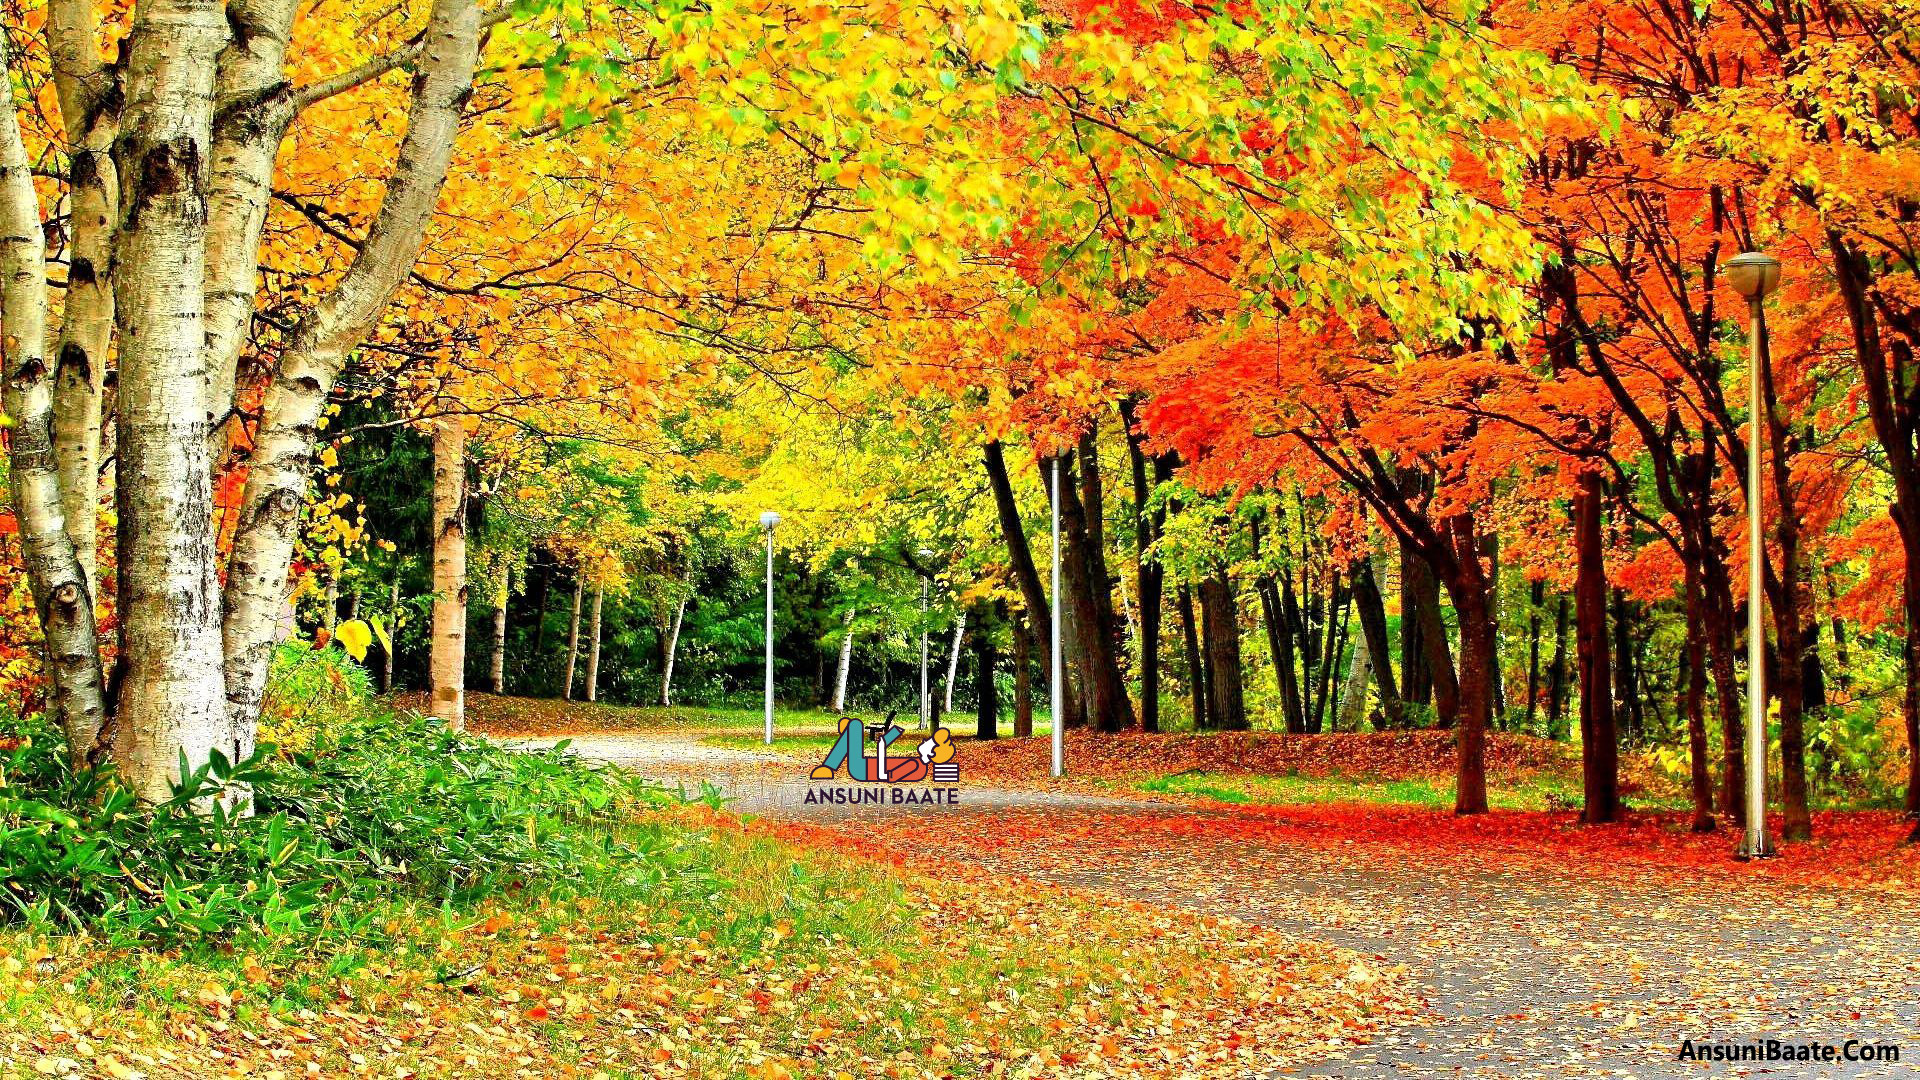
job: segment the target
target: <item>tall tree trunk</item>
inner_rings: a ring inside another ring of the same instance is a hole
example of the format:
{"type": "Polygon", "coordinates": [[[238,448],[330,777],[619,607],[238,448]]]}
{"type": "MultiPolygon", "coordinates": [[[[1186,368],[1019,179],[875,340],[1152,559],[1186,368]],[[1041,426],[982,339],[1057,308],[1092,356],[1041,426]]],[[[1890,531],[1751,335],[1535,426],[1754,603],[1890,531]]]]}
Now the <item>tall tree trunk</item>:
{"type": "MultiPolygon", "coordinates": [[[[1904,556],[1902,607],[1905,618],[1903,647],[1904,673],[1903,717],[1906,730],[1908,765],[1905,810],[1917,823],[1907,842],[1920,841],[1920,359],[1912,304],[1875,284],[1875,260],[1835,228],[1826,234],[1835,273],[1854,339],[1854,355],[1875,436],[1885,453],[1894,493],[1889,512],[1896,525],[1904,556]],[[1889,334],[1882,335],[1882,319],[1889,321],[1889,334]]],[[[1885,273],[1896,273],[1890,263],[1885,273]]]]}
{"type": "MultiPolygon", "coordinates": [[[[1104,569],[1104,560],[1093,547],[1095,532],[1090,526],[1090,516],[1073,482],[1063,482],[1060,487],[1061,517],[1064,550],[1063,585],[1069,620],[1082,660],[1080,672],[1089,718],[1101,732],[1118,732],[1132,726],[1132,709],[1109,631],[1111,624],[1111,597],[1102,602],[1106,579],[1095,577],[1104,569]]],[[[1071,469],[1063,469],[1063,480],[1070,480],[1071,469]]]]}
{"type": "Polygon", "coordinates": [[[330,568],[327,583],[324,590],[323,598],[322,627],[330,637],[338,627],[339,591],[338,569],[330,568]]]}
{"type": "Polygon", "coordinates": [[[1448,519],[1461,568],[1457,574],[1447,584],[1460,622],[1460,648],[1459,717],[1455,732],[1458,757],[1455,813],[1473,814],[1486,812],[1485,737],[1492,720],[1494,665],[1497,661],[1491,612],[1487,598],[1489,584],[1480,568],[1470,520],[1448,519]]]}
{"type": "Polygon", "coordinates": [[[569,625],[567,653],[564,669],[564,678],[561,697],[566,701],[572,700],[577,660],[579,655],[579,634],[584,595],[585,574],[576,570],[569,625]]]}
{"type": "Polygon", "coordinates": [[[973,638],[976,668],[976,738],[986,741],[997,738],[999,703],[995,672],[997,658],[990,621],[984,618],[978,620],[973,638]]]}
{"type": "Polygon", "coordinates": [[[1032,664],[1032,634],[1023,613],[1015,613],[1013,620],[1014,670],[1014,737],[1029,738],[1033,733],[1033,712],[1031,678],[1032,664]]]}
{"type": "MultiPolygon", "coordinates": [[[[391,584],[388,610],[390,642],[399,636],[399,628],[401,577],[401,565],[396,562],[391,584]]],[[[393,647],[389,645],[384,650],[381,684],[381,694],[391,693],[393,688],[395,660],[393,647]]]]}
{"type": "Polygon", "coordinates": [[[1627,740],[1636,740],[1643,731],[1640,709],[1641,689],[1634,642],[1632,609],[1624,589],[1614,587],[1611,594],[1612,627],[1613,635],[1612,656],[1614,679],[1614,697],[1617,725],[1624,727],[1627,740]]]}
{"type": "Polygon", "coordinates": [[[433,509],[434,519],[431,675],[431,712],[456,731],[464,730],[464,687],[467,602],[466,549],[466,432],[459,418],[438,420],[433,427],[433,509]]]}
{"type": "MultiPolygon", "coordinates": [[[[216,58],[229,33],[222,6],[209,0],[154,0],[139,7],[126,47],[127,106],[113,154],[122,184],[114,279],[118,351],[117,430],[119,534],[117,550],[122,641],[120,691],[113,729],[113,752],[121,778],[144,799],[168,798],[180,768],[198,769],[215,749],[232,759],[252,754],[251,730],[243,740],[227,723],[210,465],[205,435],[203,306],[207,173],[216,58]]],[[[285,595],[285,564],[263,634],[269,642],[285,595]]],[[[298,515],[297,493],[288,512],[298,515]]]]}
{"type": "Polygon", "coordinates": [[[1713,813],[1713,795],[1706,718],[1708,672],[1704,604],[1698,568],[1689,563],[1684,570],[1683,594],[1686,630],[1683,651],[1684,678],[1679,682],[1679,712],[1686,719],[1689,753],[1690,787],[1693,813],[1691,831],[1698,833],[1713,832],[1717,826],[1713,813]]]}
{"type": "Polygon", "coordinates": [[[1343,587],[1339,574],[1333,574],[1331,581],[1331,589],[1323,629],[1326,636],[1318,648],[1319,661],[1314,702],[1307,718],[1308,733],[1319,734],[1324,730],[1327,712],[1332,703],[1332,696],[1340,655],[1345,645],[1347,616],[1351,593],[1343,587]]]}
{"type": "Polygon", "coordinates": [[[956,618],[944,688],[944,712],[951,714],[953,710],[953,692],[958,673],[962,646],[969,614],[963,609],[956,618]]]}
{"type": "Polygon", "coordinates": [[[839,649],[831,708],[835,713],[844,712],[854,637],[852,628],[855,614],[851,607],[846,613],[844,620],[845,625],[839,649]]]}
{"type": "Polygon", "coordinates": [[[1394,675],[1383,598],[1379,587],[1377,572],[1370,558],[1358,564],[1354,581],[1355,606],[1369,657],[1369,669],[1378,693],[1385,722],[1392,727],[1404,726],[1403,711],[1394,675]]]}
{"type": "MultiPolygon", "coordinates": [[[[1568,678],[1566,658],[1566,638],[1569,621],[1569,605],[1566,595],[1556,597],[1554,632],[1554,651],[1549,667],[1548,708],[1548,728],[1550,737],[1559,739],[1568,699],[1568,678]]],[[[1567,730],[1571,736],[1571,724],[1567,730]]]]}
{"type": "MultiPolygon", "coordinates": [[[[1772,499],[1775,504],[1773,539],[1780,558],[1778,568],[1767,567],[1767,590],[1777,646],[1768,668],[1778,705],[1784,841],[1804,841],[1811,838],[1805,758],[1803,662],[1812,645],[1805,635],[1810,607],[1801,551],[1800,514],[1791,473],[1792,434],[1777,412],[1778,396],[1762,318],[1760,325],[1762,399],[1767,441],[1764,459],[1772,490],[1766,493],[1748,492],[1748,498],[1772,499]]],[[[1749,663],[1768,661],[1764,642],[1749,643],[1749,663]]],[[[1749,445],[1747,453],[1762,453],[1761,446],[1749,445]]]]}
{"type": "MultiPolygon", "coordinates": [[[[1039,643],[1040,665],[1043,677],[1051,681],[1051,611],[1046,592],[1035,564],[1004,459],[1002,444],[997,440],[985,444],[983,457],[1012,571],[1027,611],[1034,638],[1039,643]]],[[[1063,694],[1064,701],[1054,704],[1063,718],[1063,727],[1080,727],[1084,720],[1076,694],[1063,694]]],[[[1042,484],[1048,483],[1047,462],[1042,462],[1042,484]]],[[[1064,474],[1060,479],[1063,485],[1071,483],[1064,474]]],[[[1063,639],[1068,637],[1063,627],[1063,639]]]]}
{"type": "Polygon", "coordinates": [[[593,594],[589,627],[589,647],[586,671],[586,701],[597,702],[597,696],[602,639],[602,621],[604,597],[604,588],[596,584],[593,594]]]}
{"type": "Polygon", "coordinates": [[[1348,673],[1341,691],[1337,723],[1338,729],[1350,732],[1359,732],[1366,718],[1367,691],[1371,666],[1369,650],[1363,646],[1352,648],[1348,673]]]}
{"type": "Polygon", "coordinates": [[[1416,550],[1403,540],[1399,552],[1399,576],[1401,607],[1400,642],[1401,670],[1401,689],[1404,701],[1413,705],[1430,706],[1433,702],[1432,676],[1426,647],[1421,634],[1423,622],[1419,615],[1419,578],[1423,564],[1416,550]]]}
{"type": "Polygon", "coordinates": [[[1602,485],[1597,473],[1582,473],[1574,505],[1577,574],[1576,587],[1577,629],[1584,798],[1583,821],[1589,824],[1612,822],[1619,817],[1617,739],[1607,618],[1607,585],[1603,556],[1602,515],[1602,485]]]}
{"type": "MultiPolygon", "coordinates": [[[[312,472],[317,434],[328,397],[352,353],[365,340],[412,266],[434,212],[469,96],[483,22],[476,0],[435,0],[424,34],[394,62],[418,61],[411,84],[407,127],[377,212],[348,269],[289,334],[264,394],[257,431],[246,459],[247,475],[224,595],[225,708],[232,741],[250,748],[273,646],[273,624],[284,598],[301,503],[312,472]]],[[[208,372],[197,366],[191,396],[198,409],[200,456],[205,458],[208,372]]],[[[139,191],[142,185],[121,158],[122,191],[139,191]]],[[[125,396],[127,319],[123,313],[120,395],[125,396]]],[[[134,275],[123,246],[117,283],[134,275]]],[[[121,476],[143,476],[123,454],[121,476]]],[[[224,41],[228,23],[215,7],[219,38],[224,41]]],[[[192,336],[203,346],[198,325],[192,336]]],[[[202,557],[211,565],[211,548],[202,557]]]]}
{"type": "Polygon", "coordinates": [[[511,597],[511,569],[503,559],[500,568],[499,580],[495,588],[492,622],[492,643],[490,673],[490,688],[494,694],[499,695],[505,693],[505,667],[508,605],[511,597]]]}
{"type": "Polygon", "coordinates": [[[1204,730],[1209,726],[1208,679],[1206,673],[1206,664],[1197,629],[1191,587],[1183,583],[1177,587],[1177,597],[1185,652],[1188,662],[1192,725],[1195,730],[1204,730]]]}
{"type": "Polygon", "coordinates": [[[1205,644],[1209,662],[1211,683],[1208,694],[1209,727],[1215,730],[1242,731],[1249,727],[1244,705],[1237,606],[1231,581],[1224,571],[1218,571],[1202,581],[1200,587],[1205,644]]]}
{"type": "Polygon", "coordinates": [[[1545,599],[1545,579],[1535,579],[1530,584],[1529,627],[1529,666],[1526,723],[1529,732],[1535,730],[1540,690],[1541,612],[1545,599]]]}
{"type": "Polygon", "coordinates": [[[1165,521],[1165,508],[1149,508],[1154,484],[1171,479],[1173,464],[1170,454],[1153,457],[1153,483],[1149,481],[1148,460],[1142,445],[1145,436],[1138,429],[1133,398],[1123,398],[1119,407],[1125,424],[1134,499],[1138,608],[1138,648],[1141,701],[1140,722],[1143,732],[1159,732],[1160,663],[1164,570],[1150,552],[1153,544],[1159,537],[1165,521]]]}
{"type": "MultiPolygon", "coordinates": [[[[53,429],[54,394],[47,354],[48,295],[43,226],[32,182],[32,162],[24,148],[15,107],[11,79],[0,81],[0,333],[0,409],[11,417],[9,472],[12,501],[19,529],[25,575],[44,636],[44,653],[52,690],[51,712],[65,734],[70,761],[79,768],[92,750],[106,716],[105,690],[96,636],[92,578],[82,562],[64,513],[53,429]]],[[[0,35],[0,71],[8,70],[5,37],[0,35]]]]}
{"type": "Polygon", "coordinates": [[[1302,702],[1292,638],[1292,622],[1289,618],[1279,583],[1270,575],[1263,575],[1256,579],[1256,591],[1259,597],[1278,689],[1281,698],[1284,727],[1289,733],[1302,734],[1306,731],[1305,713],[1302,702]]]}
{"type": "MultiPolygon", "coordinates": [[[[672,702],[671,690],[673,674],[687,600],[684,596],[677,603],[668,635],[663,665],[660,702],[661,706],[670,706],[672,702]]],[[[841,664],[840,688],[836,692],[836,711],[843,708],[847,658],[850,654],[850,632],[847,645],[843,645],[843,658],[841,664]]]]}
{"type": "Polygon", "coordinates": [[[1722,812],[1729,814],[1736,825],[1744,826],[1746,773],[1744,748],[1745,724],[1742,711],[1743,695],[1736,671],[1735,629],[1739,622],[1725,563],[1715,558],[1702,561],[1705,625],[1708,636],[1708,659],[1722,726],[1723,744],[1723,763],[1720,799],[1722,812]]]}
{"type": "Polygon", "coordinates": [[[123,99],[120,86],[102,64],[98,26],[91,4],[80,0],[54,0],[46,5],[50,66],[70,155],[68,205],[69,261],[54,375],[52,431],[64,520],[90,596],[97,601],[102,592],[97,572],[100,458],[103,438],[104,383],[115,325],[113,244],[120,202],[118,171],[110,150],[118,130],[123,99]]]}

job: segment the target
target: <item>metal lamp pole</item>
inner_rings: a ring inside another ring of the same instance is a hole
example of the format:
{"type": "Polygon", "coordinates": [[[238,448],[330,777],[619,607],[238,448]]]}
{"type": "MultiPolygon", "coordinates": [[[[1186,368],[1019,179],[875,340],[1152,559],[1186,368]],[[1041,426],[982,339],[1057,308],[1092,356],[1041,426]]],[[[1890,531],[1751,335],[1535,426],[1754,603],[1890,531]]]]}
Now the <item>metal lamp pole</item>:
{"type": "Polygon", "coordinates": [[[1762,372],[1768,357],[1768,334],[1763,308],[1764,298],[1777,287],[1780,275],[1779,261],[1763,253],[1747,252],[1730,259],[1724,269],[1727,283],[1750,303],[1749,409],[1750,413],[1747,480],[1749,565],[1748,680],[1746,827],[1736,856],[1745,859],[1771,858],[1775,853],[1766,831],[1766,760],[1767,738],[1766,678],[1766,638],[1763,616],[1765,598],[1763,574],[1765,554],[1762,521],[1764,502],[1761,468],[1767,434],[1763,426],[1762,372]]]}
{"type": "Polygon", "coordinates": [[[766,536],[766,574],[764,711],[765,729],[764,741],[769,747],[773,744],[774,734],[774,530],[781,518],[777,512],[769,510],[761,514],[760,521],[766,536]]]}
{"type": "MultiPolygon", "coordinates": [[[[919,712],[920,726],[931,729],[931,699],[929,681],[929,634],[927,619],[930,603],[930,580],[923,571],[922,582],[919,681],[919,712]]],[[[933,553],[930,549],[922,548],[918,551],[923,562],[931,560],[933,553]]]]}
{"type": "Polygon", "coordinates": [[[1051,481],[1051,521],[1052,591],[1050,639],[1051,677],[1050,685],[1051,775],[1056,778],[1063,775],[1063,711],[1061,707],[1064,683],[1061,626],[1061,600],[1060,517],[1060,460],[1056,457],[1053,462],[1051,481]]]}

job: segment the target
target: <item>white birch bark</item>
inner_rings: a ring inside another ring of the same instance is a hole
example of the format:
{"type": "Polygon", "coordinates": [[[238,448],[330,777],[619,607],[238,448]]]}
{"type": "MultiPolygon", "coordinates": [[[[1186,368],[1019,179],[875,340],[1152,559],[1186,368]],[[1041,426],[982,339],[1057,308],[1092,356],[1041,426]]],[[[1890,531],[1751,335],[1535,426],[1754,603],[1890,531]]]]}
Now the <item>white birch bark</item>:
{"type": "Polygon", "coordinates": [[[956,621],[946,676],[943,713],[951,714],[954,688],[967,619],[967,612],[963,610],[959,614],[956,621]]]}
{"type": "Polygon", "coordinates": [[[69,152],[69,253],[67,283],[55,366],[53,433],[65,523],[92,597],[98,598],[97,560],[104,377],[114,329],[113,264],[114,225],[119,208],[118,173],[110,152],[118,129],[120,97],[117,74],[101,64],[95,15],[88,0],[50,0],[47,11],[47,35],[54,84],[69,152]]]}
{"type": "Polygon", "coordinates": [[[338,621],[339,591],[338,570],[332,568],[325,588],[323,602],[322,625],[329,636],[337,629],[338,621]]]}
{"type": "Polygon", "coordinates": [[[445,177],[465,105],[470,95],[482,20],[474,0],[436,0],[419,52],[419,69],[413,83],[408,127],[377,215],[355,259],[335,287],[293,331],[265,393],[259,429],[247,458],[248,473],[225,594],[226,693],[229,725],[236,739],[250,743],[259,712],[271,650],[270,615],[285,594],[300,505],[312,472],[319,420],[331,390],[351,352],[364,339],[413,264],[445,177]]]}
{"type": "MultiPolygon", "coordinates": [[[[110,737],[121,778],[144,799],[168,798],[180,764],[197,769],[214,750],[239,759],[253,747],[234,738],[226,721],[210,467],[207,455],[203,324],[206,164],[211,125],[215,59],[228,33],[222,5],[211,0],[144,0],[136,8],[127,48],[126,106],[113,153],[121,184],[114,281],[118,341],[119,605],[122,628],[122,683],[110,737]]],[[[262,621],[268,652],[276,605],[262,621]]]]}
{"type": "Polygon", "coordinates": [[[504,679],[507,621],[507,608],[510,598],[510,586],[511,568],[502,557],[498,582],[495,589],[492,628],[492,650],[490,672],[490,688],[495,695],[504,694],[504,679]]]}
{"type": "Polygon", "coordinates": [[[432,640],[430,666],[432,715],[443,720],[455,731],[464,730],[464,679],[467,596],[466,563],[466,503],[465,430],[458,417],[439,420],[433,426],[433,571],[432,640]]]}
{"type": "Polygon", "coordinates": [[[0,166],[0,333],[0,409],[11,417],[9,476],[29,588],[44,630],[54,712],[67,737],[70,758],[79,765],[91,749],[104,716],[103,681],[96,642],[92,592],[65,524],[52,431],[53,392],[46,352],[48,308],[46,260],[41,218],[15,108],[4,37],[0,37],[0,166]]]}
{"type": "Polygon", "coordinates": [[[832,701],[832,709],[836,712],[844,712],[854,637],[852,627],[855,614],[850,608],[845,617],[845,627],[839,651],[835,684],[832,701]]]}
{"type": "Polygon", "coordinates": [[[573,594],[562,695],[563,700],[572,700],[578,654],[580,622],[584,592],[584,574],[579,572],[576,576],[575,588],[573,594]]]}
{"type": "Polygon", "coordinates": [[[586,669],[585,699],[589,702],[596,702],[601,650],[601,638],[604,592],[603,587],[595,586],[591,608],[589,632],[589,648],[586,669]]]}
{"type": "Polygon", "coordinates": [[[1363,641],[1355,641],[1353,645],[1349,671],[1341,691],[1339,711],[1339,729],[1351,732],[1358,731],[1365,718],[1368,685],[1371,674],[1371,656],[1363,641]]]}
{"type": "Polygon", "coordinates": [[[432,712],[454,730],[467,730],[467,517],[467,431],[458,419],[443,419],[434,424],[434,649],[432,653],[432,712]]]}
{"type": "Polygon", "coordinates": [[[671,686],[677,651],[687,599],[683,596],[678,602],[672,621],[664,660],[660,704],[664,706],[671,706],[671,686]]]}

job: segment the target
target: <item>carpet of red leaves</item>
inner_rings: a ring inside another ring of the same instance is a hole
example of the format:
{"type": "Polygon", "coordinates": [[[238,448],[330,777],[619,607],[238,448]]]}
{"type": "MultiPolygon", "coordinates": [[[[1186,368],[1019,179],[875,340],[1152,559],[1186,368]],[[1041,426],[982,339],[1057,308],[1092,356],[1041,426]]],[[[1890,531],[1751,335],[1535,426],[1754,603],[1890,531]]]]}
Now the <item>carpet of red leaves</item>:
{"type": "MultiPolygon", "coordinates": [[[[1183,772],[1397,779],[1420,776],[1451,776],[1455,769],[1454,734],[1440,729],[1360,734],[1298,735],[1265,732],[1185,733],[1170,734],[1067,732],[1065,752],[1075,776],[1099,779],[1135,779],[1183,772]]],[[[964,754],[969,778],[1015,780],[1047,775],[1050,758],[1049,739],[966,740],[964,754]]],[[[1530,736],[1490,733],[1486,752],[1490,776],[1516,777],[1534,771],[1578,767],[1576,752],[1570,745],[1530,736]]]]}

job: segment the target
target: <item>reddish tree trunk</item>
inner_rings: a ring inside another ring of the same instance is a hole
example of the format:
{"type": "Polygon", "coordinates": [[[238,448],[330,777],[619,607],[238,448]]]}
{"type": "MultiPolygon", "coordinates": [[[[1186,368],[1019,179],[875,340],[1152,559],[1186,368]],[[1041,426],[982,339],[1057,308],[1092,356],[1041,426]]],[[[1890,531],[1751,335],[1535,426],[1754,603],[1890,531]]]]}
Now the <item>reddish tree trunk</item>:
{"type": "Polygon", "coordinates": [[[1602,487],[1597,473],[1583,473],[1574,505],[1577,571],[1575,592],[1584,793],[1583,821],[1590,824],[1612,822],[1619,816],[1617,737],[1613,698],[1607,618],[1607,586],[1603,559],[1602,514],[1602,487]]]}

